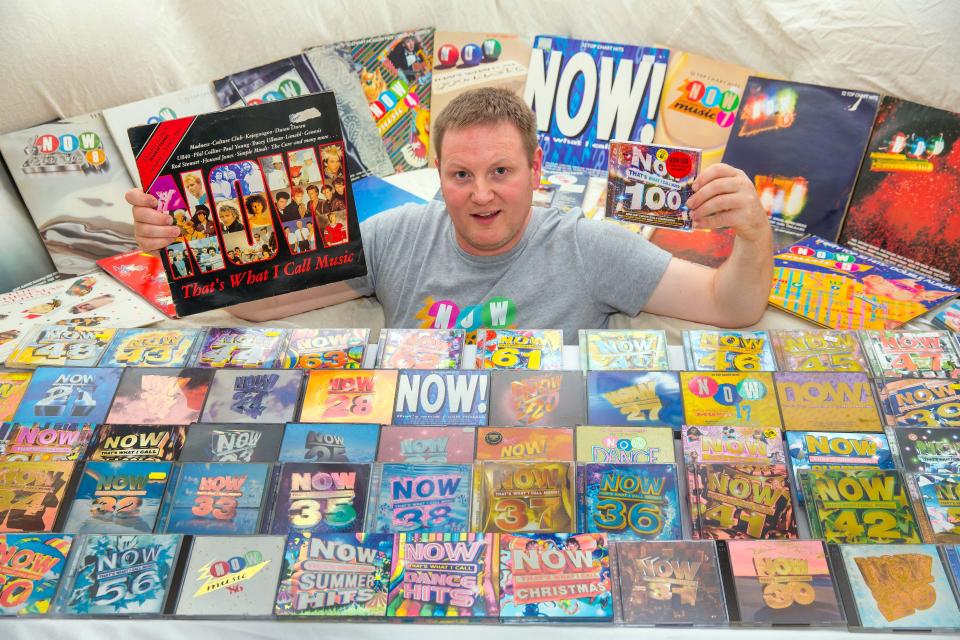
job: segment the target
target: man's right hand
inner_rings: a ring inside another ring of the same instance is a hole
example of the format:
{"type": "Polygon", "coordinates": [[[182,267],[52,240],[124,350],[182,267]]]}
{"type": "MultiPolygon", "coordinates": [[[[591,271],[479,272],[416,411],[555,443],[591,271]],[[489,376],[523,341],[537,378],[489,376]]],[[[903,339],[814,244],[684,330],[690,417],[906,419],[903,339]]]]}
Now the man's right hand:
{"type": "Polygon", "coordinates": [[[167,213],[156,210],[159,204],[156,198],[139,188],[128,190],[125,196],[126,201],[132,205],[132,214],[134,221],[134,236],[140,248],[147,251],[162,249],[171,243],[180,236],[181,231],[174,223],[173,217],[167,213]]]}

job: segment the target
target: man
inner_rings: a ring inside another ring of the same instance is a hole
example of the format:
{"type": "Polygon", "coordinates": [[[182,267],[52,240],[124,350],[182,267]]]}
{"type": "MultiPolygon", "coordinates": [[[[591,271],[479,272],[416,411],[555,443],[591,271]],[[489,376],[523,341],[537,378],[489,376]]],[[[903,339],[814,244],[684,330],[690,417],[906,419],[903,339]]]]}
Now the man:
{"type": "Polygon", "coordinates": [[[313,216],[319,215],[324,212],[325,201],[320,199],[320,193],[319,189],[316,185],[312,184],[306,188],[308,197],[307,208],[308,212],[313,216]]]}
{"type": "MultiPolygon", "coordinates": [[[[752,183],[740,170],[721,164],[711,166],[697,178],[689,204],[694,225],[699,229],[732,228],[736,235],[732,254],[717,270],[678,259],[624,228],[556,210],[531,207],[532,196],[540,181],[542,153],[537,144],[535,118],[530,109],[510,91],[478,88],[454,98],[435,122],[432,130],[444,202],[405,206],[373,216],[360,226],[369,273],[365,277],[233,306],[231,312],[250,321],[268,321],[374,293],[380,299],[388,327],[421,327],[424,308],[445,300],[465,310],[495,298],[513,310],[511,323],[524,328],[562,328],[569,341],[576,341],[576,329],[604,327],[614,311],[634,315],[642,311],[727,327],[745,326],[757,322],[765,310],[772,279],[772,234],[752,183]]],[[[126,197],[134,205],[135,235],[144,250],[165,247],[175,235],[167,215],[151,210],[157,200],[134,189],[126,197]]],[[[434,326],[451,327],[458,321],[451,304],[445,304],[444,314],[437,312],[434,326]]],[[[481,313],[464,313],[464,325],[481,313]]]]}
{"type": "Polygon", "coordinates": [[[269,189],[273,193],[287,189],[288,185],[287,178],[282,159],[278,154],[273,158],[272,166],[267,175],[269,189]]]}
{"type": "Polygon", "coordinates": [[[334,182],[334,192],[332,195],[327,208],[328,211],[346,211],[345,188],[345,181],[341,178],[337,178],[334,182]]]}
{"type": "Polygon", "coordinates": [[[239,216],[239,210],[231,204],[224,204],[219,207],[218,212],[224,233],[231,233],[245,230],[239,216]]]}
{"type": "Polygon", "coordinates": [[[207,196],[199,177],[195,174],[188,174],[183,178],[183,183],[188,195],[193,201],[195,205],[207,205],[207,196]]]}
{"type": "Polygon", "coordinates": [[[334,212],[329,212],[325,219],[325,224],[322,231],[322,236],[324,247],[330,247],[348,242],[348,235],[343,224],[338,221],[338,213],[334,212]]]}
{"type": "Polygon", "coordinates": [[[280,218],[282,222],[289,222],[298,219],[298,213],[296,209],[288,210],[288,204],[290,201],[290,194],[285,191],[280,191],[275,194],[275,203],[277,210],[280,214],[280,218]]]}
{"type": "Polygon", "coordinates": [[[292,188],[292,200],[285,208],[281,216],[281,220],[300,220],[307,216],[307,207],[303,200],[303,189],[297,186],[292,188]]]}
{"type": "Polygon", "coordinates": [[[302,220],[298,220],[296,223],[296,237],[298,241],[298,253],[310,250],[310,236],[305,228],[302,220]]]}

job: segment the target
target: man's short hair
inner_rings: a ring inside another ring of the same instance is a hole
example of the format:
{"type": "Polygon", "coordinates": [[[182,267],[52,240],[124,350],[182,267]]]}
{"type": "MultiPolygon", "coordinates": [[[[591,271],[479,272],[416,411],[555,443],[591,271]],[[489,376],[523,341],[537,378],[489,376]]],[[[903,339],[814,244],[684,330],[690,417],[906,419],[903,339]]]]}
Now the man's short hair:
{"type": "Polygon", "coordinates": [[[307,186],[306,190],[308,191],[306,192],[314,192],[318,194],[319,194],[319,188],[315,185],[312,184],[307,186]]]}
{"type": "Polygon", "coordinates": [[[532,163],[534,154],[538,146],[535,115],[518,95],[507,89],[486,87],[465,91],[450,102],[437,118],[432,127],[431,136],[437,158],[440,159],[443,137],[448,130],[465,128],[476,125],[489,125],[508,122],[514,125],[520,133],[528,159],[532,163]]]}

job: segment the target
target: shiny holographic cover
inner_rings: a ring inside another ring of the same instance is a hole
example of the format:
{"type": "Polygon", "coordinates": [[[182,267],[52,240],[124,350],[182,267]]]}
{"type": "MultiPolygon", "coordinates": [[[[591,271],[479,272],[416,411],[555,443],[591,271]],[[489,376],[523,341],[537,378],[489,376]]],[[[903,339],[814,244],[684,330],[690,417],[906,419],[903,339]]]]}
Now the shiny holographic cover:
{"type": "Polygon", "coordinates": [[[493,534],[473,533],[440,534],[436,533],[408,533],[395,535],[387,616],[401,618],[424,617],[428,618],[495,617],[499,612],[499,554],[501,537],[493,534]],[[447,586],[437,586],[438,581],[447,586]]]}
{"type": "Polygon", "coordinates": [[[538,622],[544,619],[597,620],[612,620],[614,612],[610,552],[606,535],[602,533],[587,533],[571,534],[552,534],[500,535],[500,618],[522,621],[538,622]]]}

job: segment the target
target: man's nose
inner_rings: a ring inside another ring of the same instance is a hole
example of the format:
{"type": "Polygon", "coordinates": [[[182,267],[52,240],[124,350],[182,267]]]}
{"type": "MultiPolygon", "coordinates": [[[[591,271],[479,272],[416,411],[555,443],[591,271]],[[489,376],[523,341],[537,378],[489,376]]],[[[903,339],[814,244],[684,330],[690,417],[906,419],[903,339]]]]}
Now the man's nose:
{"type": "Polygon", "coordinates": [[[471,195],[472,201],[478,204],[487,203],[493,199],[493,192],[488,182],[483,178],[477,178],[474,184],[474,188],[471,195]]]}

